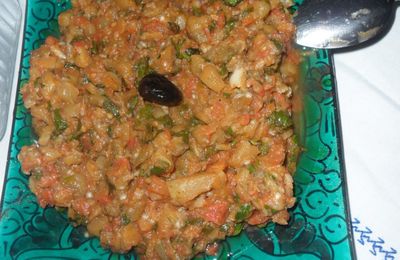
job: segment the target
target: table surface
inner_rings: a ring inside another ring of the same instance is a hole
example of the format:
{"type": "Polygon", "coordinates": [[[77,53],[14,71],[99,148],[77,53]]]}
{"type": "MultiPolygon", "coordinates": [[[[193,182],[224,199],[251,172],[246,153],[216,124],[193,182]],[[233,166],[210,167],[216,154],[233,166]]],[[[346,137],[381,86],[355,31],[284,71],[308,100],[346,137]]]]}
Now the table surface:
{"type": "Polygon", "coordinates": [[[398,76],[400,76],[400,9],[398,8],[396,14],[397,18],[389,33],[381,40],[369,47],[346,53],[335,54],[334,59],[337,80],[346,169],[354,236],[358,259],[400,259],[400,241],[398,237],[400,233],[400,186],[400,138],[399,134],[400,124],[400,86],[398,82],[398,76]]]}
{"type": "MultiPolygon", "coordinates": [[[[400,86],[396,83],[400,70],[400,19],[396,19],[389,33],[380,41],[366,48],[334,55],[344,149],[348,189],[356,250],[359,259],[400,259],[400,241],[397,237],[400,232],[400,190],[398,186],[400,182],[400,138],[398,134],[400,127],[400,86]]],[[[13,109],[10,109],[7,130],[5,136],[0,142],[0,195],[3,184],[11,132],[13,109]]],[[[11,99],[11,108],[14,108],[15,97],[11,99]]],[[[14,86],[12,97],[16,96],[16,90],[14,86]]],[[[400,8],[395,15],[400,18],[400,8]]]]}

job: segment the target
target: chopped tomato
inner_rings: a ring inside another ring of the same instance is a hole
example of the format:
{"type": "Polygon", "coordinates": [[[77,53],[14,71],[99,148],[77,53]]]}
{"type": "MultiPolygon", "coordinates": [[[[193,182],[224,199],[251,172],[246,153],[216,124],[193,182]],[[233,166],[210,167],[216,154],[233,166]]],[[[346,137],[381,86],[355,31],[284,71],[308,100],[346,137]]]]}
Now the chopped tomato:
{"type": "Polygon", "coordinates": [[[130,138],[127,143],[126,148],[129,150],[133,150],[138,144],[138,138],[134,137],[132,138],[130,138]]]}
{"type": "Polygon", "coordinates": [[[40,189],[40,192],[37,193],[38,199],[38,201],[41,207],[46,207],[46,205],[53,205],[54,203],[53,195],[53,191],[51,189],[47,189],[47,188],[45,189],[40,189]]]}
{"type": "Polygon", "coordinates": [[[250,115],[248,114],[244,114],[240,116],[239,120],[239,124],[243,126],[245,126],[249,124],[250,122],[250,115]]]}
{"type": "Polygon", "coordinates": [[[225,116],[225,104],[220,101],[218,101],[214,103],[211,108],[212,114],[214,120],[220,120],[224,118],[225,116]]]}
{"type": "Polygon", "coordinates": [[[142,30],[144,31],[151,32],[159,32],[164,33],[168,31],[166,24],[157,19],[154,19],[145,24],[144,25],[142,30]]]}
{"type": "Polygon", "coordinates": [[[256,209],[247,221],[250,225],[257,225],[265,223],[269,218],[269,216],[264,215],[261,211],[257,210],[256,209]]]}
{"type": "Polygon", "coordinates": [[[166,182],[162,179],[154,175],[150,177],[150,183],[149,181],[148,191],[154,193],[158,194],[164,197],[169,197],[169,191],[166,182]]]}
{"type": "Polygon", "coordinates": [[[124,157],[118,159],[114,162],[113,167],[112,175],[117,176],[119,176],[125,174],[126,172],[131,170],[131,168],[130,163],[128,159],[124,157]]]}
{"type": "Polygon", "coordinates": [[[77,213],[83,216],[88,216],[90,213],[90,205],[87,199],[83,198],[80,198],[72,202],[72,206],[77,213]]]}
{"type": "Polygon", "coordinates": [[[225,26],[225,19],[226,21],[225,16],[222,12],[218,17],[217,22],[217,26],[220,30],[221,29],[225,26]]]}
{"type": "Polygon", "coordinates": [[[212,256],[216,256],[218,252],[219,248],[219,244],[215,242],[211,244],[209,244],[207,245],[206,250],[206,254],[212,256]]]}
{"type": "Polygon", "coordinates": [[[81,26],[86,26],[90,24],[90,21],[88,19],[83,16],[79,16],[75,19],[74,20],[75,24],[81,26]]]}
{"type": "Polygon", "coordinates": [[[228,211],[228,203],[225,201],[220,201],[218,200],[212,204],[202,209],[202,217],[206,220],[214,223],[218,225],[220,225],[224,224],[227,217],[228,211]]]}
{"type": "Polygon", "coordinates": [[[285,147],[284,142],[281,140],[273,143],[269,150],[267,155],[261,157],[260,160],[264,165],[268,166],[272,166],[281,165],[283,162],[285,158],[285,147]]]}
{"type": "Polygon", "coordinates": [[[57,176],[53,175],[45,175],[40,178],[40,182],[39,182],[41,187],[50,187],[54,185],[57,181],[57,176]]]}
{"type": "Polygon", "coordinates": [[[244,26],[248,26],[254,23],[256,20],[253,16],[249,16],[245,17],[242,21],[242,23],[244,26]]]}
{"type": "Polygon", "coordinates": [[[282,110],[286,110],[288,109],[290,105],[288,100],[284,94],[276,93],[274,93],[274,99],[276,103],[277,107],[281,108],[279,109],[282,110]]]}
{"type": "Polygon", "coordinates": [[[105,205],[103,204],[107,204],[112,201],[111,197],[107,194],[97,194],[96,197],[96,199],[99,203],[105,205]]]}
{"type": "Polygon", "coordinates": [[[54,45],[58,43],[58,40],[52,36],[49,36],[46,40],[46,44],[50,45],[54,45]]]}

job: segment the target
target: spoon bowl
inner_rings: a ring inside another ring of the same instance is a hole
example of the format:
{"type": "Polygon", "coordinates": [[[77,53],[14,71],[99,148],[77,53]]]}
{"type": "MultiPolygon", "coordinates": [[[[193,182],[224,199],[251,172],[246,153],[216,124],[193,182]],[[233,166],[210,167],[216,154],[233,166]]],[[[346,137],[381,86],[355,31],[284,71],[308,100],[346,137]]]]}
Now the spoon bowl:
{"type": "Polygon", "coordinates": [[[294,22],[297,26],[296,41],[297,44],[308,47],[330,49],[336,49],[354,46],[367,41],[385,33],[392,25],[394,15],[395,5],[399,0],[305,0],[299,7],[297,14],[294,18],[294,22]]]}

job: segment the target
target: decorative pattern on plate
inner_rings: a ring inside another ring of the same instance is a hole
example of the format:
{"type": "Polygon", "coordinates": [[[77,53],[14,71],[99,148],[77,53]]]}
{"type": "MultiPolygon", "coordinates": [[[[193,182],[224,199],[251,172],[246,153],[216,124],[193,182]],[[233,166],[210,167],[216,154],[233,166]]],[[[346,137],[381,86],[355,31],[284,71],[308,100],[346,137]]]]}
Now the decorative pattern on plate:
{"type": "Polygon", "coordinates": [[[392,247],[388,248],[389,247],[381,237],[374,238],[376,236],[370,228],[366,226],[362,227],[362,223],[357,218],[353,218],[352,222],[352,226],[354,233],[354,237],[360,244],[369,248],[369,252],[373,255],[377,257],[379,256],[386,260],[394,260],[397,254],[397,250],[392,247]]]}
{"type": "MultiPolygon", "coordinates": [[[[288,227],[270,224],[263,228],[250,227],[240,235],[222,242],[217,256],[199,256],[198,259],[329,259],[350,259],[354,257],[354,248],[351,235],[351,225],[349,221],[345,179],[342,164],[340,133],[332,64],[328,51],[306,51],[303,73],[305,89],[303,95],[304,108],[300,115],[300,139],[303,140],[305,151],[301,157],[295,179],[295,193],[298,201],[291,211],[292,217],[288,227]]],[[[134,252],[124,255],[115,254],[102,248],[99,243],[98,239],[85,237],[84,227],[73,228],[68,222],[65,214],[53,208],[42,209],[38,206],[35,196],[29,191],[27,178],[21,171],[17,156],[22,146],[30,144],[34,141],[35,137],[31,129],[31,117],[24,107],[21,96],[18,95],[12,139],[9,156],[9,163],[6,175],[0,222],[0,259],[137,259],[134,252]]],[[[41,44],[48,35],[58,36],[57,15],[71,6],[68,0],[34,0],[28,2],[23,57],[21,62],[20,87],[29,79],[29,62],[30,52],[41,44]]]]}

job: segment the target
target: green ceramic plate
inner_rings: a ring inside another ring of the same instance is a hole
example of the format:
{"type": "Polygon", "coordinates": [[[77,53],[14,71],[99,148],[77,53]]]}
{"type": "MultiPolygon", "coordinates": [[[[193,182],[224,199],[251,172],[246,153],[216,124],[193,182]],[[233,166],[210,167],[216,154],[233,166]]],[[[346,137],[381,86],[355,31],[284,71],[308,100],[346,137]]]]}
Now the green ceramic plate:
{"type": "MultiPolygon", "coordinates": [[[[355,258],[350,221],[341,143],[339,116],[331,56],[327,51],[307,50],[303,66],[303,110],[300,114],[298,127],[305,150],[300,159],[298,169],[295,175],[295,193],[298,201],[291,211],[291,219],[288,226],[270,225],[264,228],[249,228],[238,236],[230,238],[222,242],[217,256],[199,256],[200,259],[348,259],[355,258]]],[[[10,146],[8,165],[1,204],[0,233],[0,259],[137,259],[134,252],[124,255],[113,254],[100,246],[98,239],[85,237],[84,227],[73,228],[68,222],[65,213],[59,212],[52,208],[43,209],[38,206],[35,196],[29,191],[27,178],[21,171],[17,156],[22,146],[32,144],[34,137],[31,128],[31,117],[23,105],[22,98],[18,95],[16,105],[12,139],[10,146]]],[[[21,88],[29,77],[29,60],[31,51],[39,47],[48,35],[58,36],[57,15],[71,6],[68,0],[31,0],[27,2],[24,47],[19,82],[21,88]]]]}

